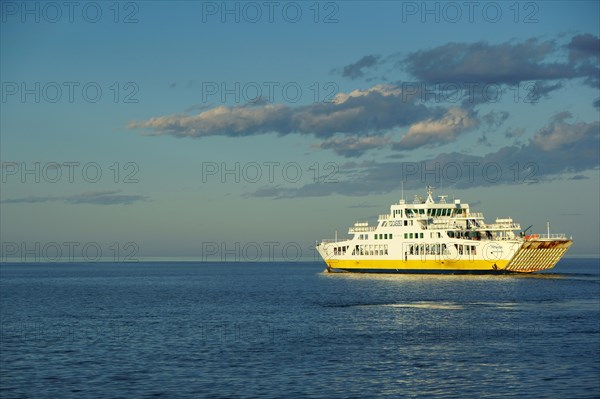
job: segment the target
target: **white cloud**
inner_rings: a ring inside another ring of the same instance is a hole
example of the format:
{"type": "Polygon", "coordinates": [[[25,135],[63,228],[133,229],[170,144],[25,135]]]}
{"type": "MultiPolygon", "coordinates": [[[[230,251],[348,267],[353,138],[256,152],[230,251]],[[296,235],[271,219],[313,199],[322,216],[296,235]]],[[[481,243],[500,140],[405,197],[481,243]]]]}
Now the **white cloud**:
{"type": "Polygon", "coordinates": [[[539,130],[533,137],[533,143],[538,147],[545,151],[550,151],[562,148],[567,148],[574,144],[581,142],[587,135],[591,138],[598,135],[598,123],[583,123],[583,122],[572,124],[564,122],[572,116],[569,112],[561,112],[554,117],[552,122],[547,126],[539,130]]]}
{"type": "Polygon", "coordinates": [[[409,149],[418,147],[429,144],[439,144],[454,141],[459,134],[475,127],[478,125],[478,120],[464,109],[458,108],[450,108],[441,118],[435,119],[429,119],[412,124],[409,129],[407,134],[403,136],[398,145],[401,148],[409,149]]]}

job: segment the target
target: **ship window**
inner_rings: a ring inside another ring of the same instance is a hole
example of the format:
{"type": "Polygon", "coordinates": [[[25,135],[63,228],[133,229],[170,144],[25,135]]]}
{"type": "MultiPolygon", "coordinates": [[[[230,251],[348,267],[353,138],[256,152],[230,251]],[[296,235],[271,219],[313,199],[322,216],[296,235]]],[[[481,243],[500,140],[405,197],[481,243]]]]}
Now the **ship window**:
{"type": "Polygon", "coordinates": [[[375,240],[379,239],[378,238],[378,234],[375,234],[374,237],[375,240]]]}
{"type": "Polygon", "coordinates": [[[420,233],[420,237],[421,239],[424,238],[424,233],[420,233]]]}
{"type": "Polygon", "coordinates": [[[409,236],[410,239],[413,239],[413,233],[410,233],[409,236]]]}

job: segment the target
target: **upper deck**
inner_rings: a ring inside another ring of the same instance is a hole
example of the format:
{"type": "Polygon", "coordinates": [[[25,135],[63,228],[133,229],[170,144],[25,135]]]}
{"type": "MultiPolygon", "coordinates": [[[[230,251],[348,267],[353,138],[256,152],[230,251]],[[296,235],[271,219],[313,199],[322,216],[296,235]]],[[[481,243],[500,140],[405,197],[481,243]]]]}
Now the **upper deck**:
{"type": "Polygon", "coordinates": [[[521,229],[520,224],[515,222],[510,218],[497,218],[494,223],[486,223],[482,212],[471,212],[469,203],[462,203],[460,199],[455,199],[451,202],[446,201],[446,196],[439,196],[440,200],[436,202],[433,198],[432,187],[428,186],[427,196],[426,200],[416,195],[411,204],[402,198],[398,203],[391,205],[389,214],[379,214],[377,225],[371,226],[366,222],[358,222],[349,228],[349,234],[353,234],[374,232],[389,227],[412,226],[418,230],[474,231],[496,234],[505,237],[514,237],[513,232],[521,229]]]}

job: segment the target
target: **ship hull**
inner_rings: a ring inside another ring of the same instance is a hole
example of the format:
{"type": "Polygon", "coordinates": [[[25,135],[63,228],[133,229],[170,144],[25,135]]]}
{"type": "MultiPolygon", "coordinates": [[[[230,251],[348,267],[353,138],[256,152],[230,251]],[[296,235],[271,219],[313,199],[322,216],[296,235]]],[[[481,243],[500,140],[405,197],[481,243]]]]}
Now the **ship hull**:
{"type": "Polygon", "coordinates": [[[509,260],[500,260],[493,262],[485,260],[452,261],[434,260],[410,260],[406,261],[400,260],[337,260],[331,259],[326,261],[329,271],[341,271],[363,273],[407,273],[411,274],[416,273],[455,274],[462,273],[464,274],[487,273],[491,274],[505,272],[504,268],[508,264],[509,260]]]}
{"type": "Polygon", "coordinates": [[[552,240],[533,240],[523,241],[518,244],[514,243],[505,247],[510,255],[510,259],[476,259],[472,258],[456,259],[445,259],[441,257],[429,259],[425,257],[418,259],[388,259],[356,258],[344,259],[340,257],[328,255],[328,251],[324,247],[318,248],[327,266],[327,270],[331,272],[380,273],[401,273],[412,274],[416,273],[425,274],[429,273],[436,274],[488,274],[529,273],[552,269],[572,244],[572,240],[568,239],[552,240]]]}

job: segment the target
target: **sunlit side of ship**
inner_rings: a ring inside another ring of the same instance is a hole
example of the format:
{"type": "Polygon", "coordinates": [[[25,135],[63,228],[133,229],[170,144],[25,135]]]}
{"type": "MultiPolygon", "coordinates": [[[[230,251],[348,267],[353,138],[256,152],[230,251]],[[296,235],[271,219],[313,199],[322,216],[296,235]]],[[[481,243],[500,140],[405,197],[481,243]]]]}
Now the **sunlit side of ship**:
{"type": "Polygon", "coordinates": [[[495,273],[518,272],[529,273],[553,268],[572,244],[572,238],[568,238],[563,234],[550,234],[549,227],[546,234],[525,235],[520,226],[510,218],[499,218],[492,224],[485,223],[483,213],[471,212],[469,205],[457,199],[450,203],[446,201],[446,196],[439,196],[440,200],[435,202],[432,196],[432,188],[428,187],[426,200],[416,196],[411,204],[402,199],[390,207],[390,213],[379,216],[377,225],[371,226],[366,222],[357,222],[348,230],[352,238],[339,240],[323,240],[315,246],[327,265],[327,271],[406,273],[495,273]]]}

